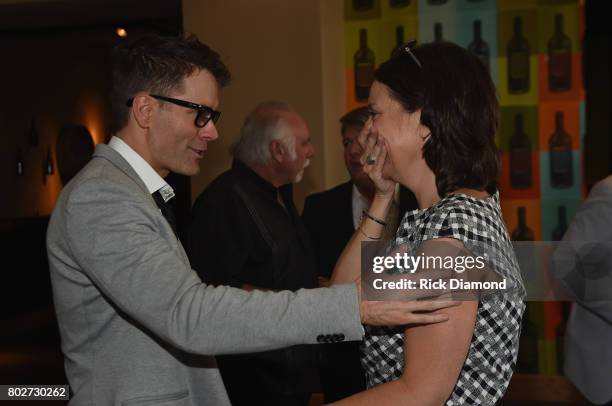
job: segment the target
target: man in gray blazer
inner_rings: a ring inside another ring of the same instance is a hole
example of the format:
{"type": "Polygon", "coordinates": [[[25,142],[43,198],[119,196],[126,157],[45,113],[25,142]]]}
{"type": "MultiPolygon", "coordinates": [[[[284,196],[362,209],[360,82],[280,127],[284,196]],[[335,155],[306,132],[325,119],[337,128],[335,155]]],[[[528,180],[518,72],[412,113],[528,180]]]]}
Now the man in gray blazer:
{"type": "Polygon", "coordinates": [[[218,55],[195,38],[166,38],[147,36],[116,48],[113,61],[112,130],[115,135],[107,145],[98,145],[91,161],[65,188],[58,199],[49,224],[47,242],[55,304],[73,405],[228,405],[229,401],[212,355],[261,351],[299,344],[329,343],[363,338],[361,323],[380,325],[445,321],[446,315],[412,313],[447,307],[448,303],[360,302],[356,284],[293,292],[250,292],[222,286],[215,287],[204,285],[191,268],[182,246],[176,237],[166,203],[173,195],[172,189],[163,179],[170,171],[189,176],[196,174],[208,142],[218,138],[215,122],[218,118],[218,87],[227,84],[229,74],[218,55]]]}
{"type": "Polygon", "coordinates": [[[611,383],[612,367],[612,175],[594,185],[584,205],[580,208],[555,252],[554,272],[576,299],[569,317],[565,333],[565,344],[563,372],[585,396],[591,403],[612,405],[612,387],[611,383]]]}

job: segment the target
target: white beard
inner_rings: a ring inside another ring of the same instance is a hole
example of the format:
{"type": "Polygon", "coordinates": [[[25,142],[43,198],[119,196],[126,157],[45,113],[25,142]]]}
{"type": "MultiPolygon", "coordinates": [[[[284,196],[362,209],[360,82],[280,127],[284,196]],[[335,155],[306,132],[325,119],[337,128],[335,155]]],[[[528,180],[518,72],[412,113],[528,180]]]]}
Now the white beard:
{"type": "Polygon", "coordinates": [[[307,159],[304,164],[303,169],[298,172],[294,178],[293,183],[299,183],[303,178],[304,173],[306,168],[309,166],[311,160],[307,159]]]}

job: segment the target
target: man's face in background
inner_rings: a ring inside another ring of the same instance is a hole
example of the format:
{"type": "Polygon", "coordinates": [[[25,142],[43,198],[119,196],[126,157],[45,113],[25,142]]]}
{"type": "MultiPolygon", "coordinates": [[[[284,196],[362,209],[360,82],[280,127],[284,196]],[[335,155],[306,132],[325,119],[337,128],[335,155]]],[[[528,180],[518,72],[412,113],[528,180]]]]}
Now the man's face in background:
{"type": "Polygon", "coordinates": [[[363,171],[363,167],[360,162],[360,158],[363,152],[363,150],[359,144],[357,139],[362,128],[358,126],[347,126],[342,134],[342,142],[344,149],[344,161],[347,169],[353,182],[357,184],[365,183],[367,184],[371,183],[370,179],[363,171]]]}
{"type": "Polygon", "coordinates": [[[304,173],[315,153],[314,147],[312,144],[308,127],[304,119],[298,113],[292,112],[283,113],[286,129],[292,139],[291,145],[285,145],[288,149],[290,159],[283,163],[283,168],[288,175],[288,183],[298,183],[302,180],[304,173]]]}

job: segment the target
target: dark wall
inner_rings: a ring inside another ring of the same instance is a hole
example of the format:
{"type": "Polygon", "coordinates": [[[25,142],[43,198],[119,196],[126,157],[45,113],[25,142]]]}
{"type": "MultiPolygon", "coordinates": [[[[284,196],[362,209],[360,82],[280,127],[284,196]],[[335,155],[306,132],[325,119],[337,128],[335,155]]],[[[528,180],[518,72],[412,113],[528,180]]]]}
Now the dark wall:
{"type": "MultiPolygon", "coordinates": [[[[182,29],[180,2],[175,0],[145,2],[138,0],[127,2],[93,0],[89,1],[41,2],[6,6],[0,5],[0,135],[0,182],[2,189],[0,204],[0,254],[3,264],[0,294],[0,383],[60,384],[65,382],[57,325],[54,312],[45,243],[47,224],[62,185],[59,176],[56,147],[59,130],[64,124],[81,124],[88,129],[96,143],[104,142],[109,136],[107,101],[110,83],[110,49],[122,40],[114,31],[120,25],[128,30],[128,39],[149,31],[167,35],[179,33],[182,29]],[[54,173],[46,176],[43,169],[49,150],[54,167],[54,173]],[[22,177],[17,175],[16,166],[18,150],[22,154],[24,169],[22,177]],[[32,122],[36,131],[32,137],[32,122]]],[[[181,199],[177,199],[179,222],[188,215],[190,201],[189,178],[173,177],[171,181],[181,199]]]]}
{"type": "Polygon", "coordinates": [[[587,0],[585,5],[586,9],[586,28],[584,52],[584,64],[586,97],[586,131],[584,156],[586,183],[589,188],[597,181],[612,173],[612,66],[611,59],[612,49],[611,45],[612,41],[609,14],[607,10],[610,2],[597,0],[587,0]]]}

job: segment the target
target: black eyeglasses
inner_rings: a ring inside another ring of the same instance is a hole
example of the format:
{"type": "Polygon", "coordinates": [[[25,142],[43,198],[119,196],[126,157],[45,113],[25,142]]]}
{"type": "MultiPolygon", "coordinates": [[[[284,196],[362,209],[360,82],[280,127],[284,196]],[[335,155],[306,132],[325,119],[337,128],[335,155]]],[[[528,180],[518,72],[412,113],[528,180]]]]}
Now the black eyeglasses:
{"type": "Polygon", "coordinates": [[[411,40],[406,43],[398,47],[393,53],[392,57],[394,58],[404,54],[408,54],[417,65],[418,67],[422,69],[422,65],[421,63],[415,55],[412,49],[416,46],[416,40],[411,40]]]}
{"type": "MultiPolygon", "coordinates": [[[[211,119],[215,124],[220,119],[221,112],[213,110],[213,109],[207,106],[186,101],[182,100],[159,95],[149,94],[149,96],[154,98],[160,100],[172,103],[180,106],[189,108],[198,111],[194,123],[196,127],[201,128],[205,127],[211,119]]],[[[133,98],[127,99],[126,106],[131,107],[133,103],[133,98]]]]}

